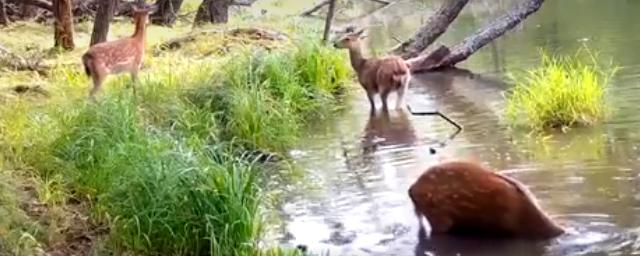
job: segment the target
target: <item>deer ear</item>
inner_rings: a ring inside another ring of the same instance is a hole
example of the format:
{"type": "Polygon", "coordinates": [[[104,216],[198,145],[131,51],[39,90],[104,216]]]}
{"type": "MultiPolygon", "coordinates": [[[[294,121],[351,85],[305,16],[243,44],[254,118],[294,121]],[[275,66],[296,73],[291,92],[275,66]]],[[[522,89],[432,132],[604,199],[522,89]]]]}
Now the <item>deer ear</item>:
{"type": "Polygon", "coordinates": [[[135,4],[133,5],[132,6],[132,11],[134,12],[138,12],[140,10],[135,4]]]}
{"type": "Polygon", "coordinates": [[[362,38],[367,36],[365,35],[364,34],[365,30],[364,28],[359,30],[355,33],[356,36],[362,38]]]}

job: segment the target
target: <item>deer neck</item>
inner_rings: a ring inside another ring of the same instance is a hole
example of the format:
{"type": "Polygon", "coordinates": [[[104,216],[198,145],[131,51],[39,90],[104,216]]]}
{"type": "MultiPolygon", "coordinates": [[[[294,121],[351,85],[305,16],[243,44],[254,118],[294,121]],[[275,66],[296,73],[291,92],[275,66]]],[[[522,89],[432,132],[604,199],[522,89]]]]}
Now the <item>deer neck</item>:
{"type": "Polygon", "coordinates": [[[136,17],[135,22],[135,29],[134,33],[132,37],[141,41],[142,42],[144,42],[146,35],[145,37],[146,23],[146,17],[136,17]]]}
{"type": "Polygon", "coordinates": [[[360,46],[350,47],[349,50],[351,64],[354,70],[359,74],[363,67],[366,60],[362,55],[362,51],[360,46]]]}

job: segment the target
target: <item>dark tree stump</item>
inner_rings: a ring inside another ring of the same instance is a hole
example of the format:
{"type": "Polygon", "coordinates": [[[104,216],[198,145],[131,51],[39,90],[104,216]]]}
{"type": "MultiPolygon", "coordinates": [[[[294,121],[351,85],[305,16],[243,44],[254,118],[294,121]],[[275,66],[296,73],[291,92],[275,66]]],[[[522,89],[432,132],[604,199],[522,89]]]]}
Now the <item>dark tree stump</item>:
{"type": "Polygon", "coordinates": [[[228,22],[229,14],[228,15],[230,5],[233,3],[229,0],[203,0],[199,8],[195,18],[194,25],[200,25],[207,22],[214,23],[212,24],[226,23],[228,22]]]}
{"type": "Polygon", "coordinates": [[[157,0],[155,3],[156,6],[158,6],[158,10],[150,16],[152,23],[159,25],[168,26],[172,26],[176,22],[177,14],[182,6],[183,0],[157,0]]]}

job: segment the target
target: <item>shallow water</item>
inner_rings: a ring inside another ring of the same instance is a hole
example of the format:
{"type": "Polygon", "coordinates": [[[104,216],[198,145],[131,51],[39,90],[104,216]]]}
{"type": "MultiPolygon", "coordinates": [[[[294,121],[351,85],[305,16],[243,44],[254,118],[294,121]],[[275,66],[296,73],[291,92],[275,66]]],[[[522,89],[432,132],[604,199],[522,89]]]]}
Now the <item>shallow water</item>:
{"type": "MultiPolygon", "coordinates": [[[[640,1],[564,0],[548,0],[540,11],[512,32],[484,48],[460,66],[471,71],[453,71],[416,75],[412,84],[408,102],[414,110],[440,110],[464,126],[464,131],[433,156],[428,149],[453,132],[453,127],[435,117],[408,116],[394,111],[388,116],[370,117],[365,96],[356,85],[347,110],[318,127],[291,153],[306,173],[305,185],[297,187],[287,196],[281,210],[286,222],[282,229],[282,242],[289,245],[305,244],[314,252],[329,252],[333,255],[640,255],[640,128],[640,114],[636,103],[640,96],[640,55],[634,51],[640,44],[640,1]],[[407,192],[408,187],[429,165],[436,163],[442,155],[457,157],[473,156],[489,166],[521,181],[536,195],[543,208],[568,229],[567,234],[547,242],[504,241],[440,237],[430,240],[418,238],[417,222],[407,192]],[[503,80],[504,73],[537,65],[539,48],[544,47],[553,52],[572,54],[584,43],[600,53],[599,62],[613,61],[622,68],[613,82],[607,97],[616,111],[606,123],[594,127],[572,130],[565,134],[555,134],[543,141],[528,138],[525,133],[508,130],[502,119],[503,102],[502,94],[510,85],[503,80]]],[[[406,38],[428,16],[437,1],[405,1],[388,8],[359,23],[370,25],[369,45],[373,52],[382,52],[396,43],[391,37],[406,38]]],[[[440,42],[447,43],[457,42],[507,9],[518,1],[477,0],[466,9],[440,42]]],[[[373,8],[367,4],[356,4],[354,8],[373,8]]]]}

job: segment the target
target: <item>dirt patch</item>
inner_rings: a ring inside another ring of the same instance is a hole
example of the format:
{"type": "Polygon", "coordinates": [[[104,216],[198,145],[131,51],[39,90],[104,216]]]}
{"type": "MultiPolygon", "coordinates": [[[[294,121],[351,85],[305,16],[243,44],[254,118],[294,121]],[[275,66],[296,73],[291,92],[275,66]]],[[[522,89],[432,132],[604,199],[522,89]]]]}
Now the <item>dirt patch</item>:
{"type": "Polygon", "coordinates": [[[95,222],[89,215],[90,210],[87,203],[70,197],[64,205],[51,206],[44,203],[39,200],[38,193],[34,184],[25,184],[22,188],[22,195],[21,206],[28,216],[41,225],[45,231],[46,248],[44,248],[44,255],[51,256],[70,256],[91,255],[98,241],[100,241],[108,234],[109,230],[107,226],[103,224],[95,222]]]}

